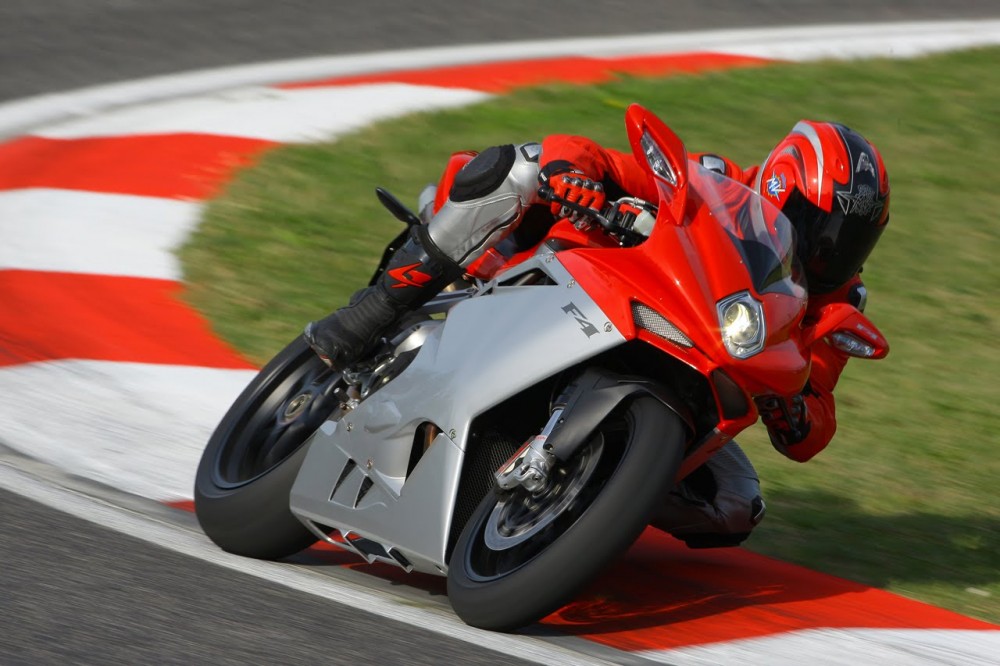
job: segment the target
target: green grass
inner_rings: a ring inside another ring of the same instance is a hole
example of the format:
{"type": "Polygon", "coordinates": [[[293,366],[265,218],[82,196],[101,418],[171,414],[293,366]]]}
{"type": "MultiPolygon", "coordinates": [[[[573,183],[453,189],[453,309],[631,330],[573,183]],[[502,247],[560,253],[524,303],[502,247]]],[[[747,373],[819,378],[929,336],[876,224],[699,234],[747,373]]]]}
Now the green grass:
{"type": "Polygon", "coordinates": [[[255,360],[265,361],[310,320],[345,302],[352,291],[365,283],[385,242],[401,228],[377,203],[372,188],[381,184],[412,203],[423,184],[436,179],[450,151],[537,139],[552,132],[584,134],[613,147],[627,148],[622,118],[626,106],[635,100],[657,112],[695,150],[715,150],[746,164],[758,163],[799,118],[838,120],[862,132],[881,148],[892,180],[892,220],[863,273],[871,296],[868,313],[892,342],[892,352],[886,361],[850,363],[837,390],[839,431],[828,451],[804,466],[773,453],[759,429],[741,440],[759,468],[770,514],[749,542],[751,549],[1000,623],[1000,417],[1000,266],[1000,67],[1000,49],[984,49],[916,60],[782,65],[660,80],[624,78],[595,87],[556,86],[525,90],[471,107],[384,122],[330,144],[281,148],[241,174],[224,195],[210,204],[204,223],[182,252],[191,303],[207,315],[219,333],[255,360]]]}

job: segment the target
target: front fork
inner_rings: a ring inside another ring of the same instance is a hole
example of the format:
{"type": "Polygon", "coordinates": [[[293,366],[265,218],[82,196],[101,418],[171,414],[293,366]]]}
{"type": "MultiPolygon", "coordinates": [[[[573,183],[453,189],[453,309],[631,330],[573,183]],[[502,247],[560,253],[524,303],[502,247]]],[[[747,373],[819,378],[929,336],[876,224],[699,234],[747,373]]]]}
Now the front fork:
{"type": "Polygon", "coordinates": [[[502,490],[512,490],[520,485],[531,494],[542,492],[548,486],[551,470],[556,461],[555,455],[550,451],[551,447],[547,443],[549,436],[562,419],[564,409],[560,407],[554,410],[541,432],[530,439],[502,465],[495,475],[497,486],[502,490]]]}
{"type": "Polygon", "coordinates": [[[664,406],[677,414],[685,424],[689,435],[695,431],[689,409],[669,389],[642,377],[621,376],[598,368],[587,368],[566,388],[554,404],[554,408],[547,423],[540,433],[525,443],[494,475],[500,490],[511,490],[519,486],[534,494],[544,491],[549,484],[551,471],[558,463],[570,460],[605,418],[620,404],[636,396],[647,395],[659,400],[664,406]]]}

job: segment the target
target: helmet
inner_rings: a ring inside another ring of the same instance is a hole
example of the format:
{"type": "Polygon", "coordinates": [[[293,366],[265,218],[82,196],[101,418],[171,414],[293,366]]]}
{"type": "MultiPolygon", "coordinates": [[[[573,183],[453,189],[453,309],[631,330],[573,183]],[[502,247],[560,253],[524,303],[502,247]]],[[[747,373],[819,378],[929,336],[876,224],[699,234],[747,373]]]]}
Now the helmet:
{"type": "Polygon", "coordinates": [[[889,181],[882,159],[876,148],[859,134],[840,124],[803,120],[775,147],[757,173],[755,190],[780,208],[796,229],[798,241],[796,253],[803,266],[811,293],[829,293],[847,283],[861,268],[886,226],[889,216],[889,181]]]}

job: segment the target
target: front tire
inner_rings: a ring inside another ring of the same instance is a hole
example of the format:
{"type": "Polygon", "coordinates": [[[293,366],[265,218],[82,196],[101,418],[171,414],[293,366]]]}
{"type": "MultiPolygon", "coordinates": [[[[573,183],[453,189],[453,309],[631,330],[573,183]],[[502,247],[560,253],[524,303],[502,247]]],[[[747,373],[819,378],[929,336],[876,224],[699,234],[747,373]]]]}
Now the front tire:
{"type": "Polygon", "coordinates": [[[308,450],[304,443],[341,403],[332,393],[341,377],[325,365],[300,336],[268,363],[241,393],[213,433],[202,456],[197,473],[194,494],[196,515],[205,533],[224,550],[241,555],[264,559],[277,559],[291,555],[315,543],[318,539],[289,510],[290,490],[308,450]]]}
{"type": "Polygon", "coordinates": [[[462,531],[449,564],[448,596],[457,614],[466,623],[483,629],[510,631],[540,619],[567,603],[614,558],[627,549],[641,534],[677,473],[684,448],[684,427],[678,416],[653,397],[640,397],[612,413],[570,461],[553,471],[550,488],[535,497],[520,488],[500,494],[495,489],[483,500],[462,531]]]}

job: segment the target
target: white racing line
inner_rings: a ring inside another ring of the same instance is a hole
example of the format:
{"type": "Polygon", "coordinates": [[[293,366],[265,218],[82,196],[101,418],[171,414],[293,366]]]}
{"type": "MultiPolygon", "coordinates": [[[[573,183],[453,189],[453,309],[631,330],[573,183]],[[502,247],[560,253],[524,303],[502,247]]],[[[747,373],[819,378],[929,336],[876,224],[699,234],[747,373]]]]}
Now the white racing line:
{"type": "MultiPolygon", "coordinates": [[[[791,60],[881,56],[904,57],[1000,42],[1000,21],[959,22],[805,27],[647,35],[399,51],[355,56],[314,58],[188,73],[46,95],[0,105],[0,138],[22,135],[62,139],[184,132],[217,134],[282,142],[304,142],[332,138],[379,119],[417,111],[472,103],[488,96],[478,91],[392,83],[281,90],[270,85],[293,81],[493,61],[535,59],[573,55],[601,57],[698,51],[791,60]]],[[[0,367],[0,442],[69,472],[158,500],[189,498],[199,453],[217,421],[253,371],[70,359],[0,367]]],[[[182,274],[174,253],[197,223],[203,203],[149,197],[41,188],[0,191],[0,268],[180,280],[182,274]]],[[[468,628],[449,614],[397,605],[384,596],[286,567],[232,557],[187,532],[50,485],[0,464],[0,486],[76,516],[209,561],[372,612],[527,659],[547,663],[592,663],[534,639],[493,635],[468,628]]],[[[952,654],[947,640],[920,655],[890,650],[882,656],[893,663],[967,663],[1000,651],[995,632],[982,645],[969,640],[969,649],[952,654]]],[[[780,649],[763,641],[741,643],[739,660],[797,664],[799,651],[779,660],[780,649]]],[[[643,655],[688,664],[717,663],[724,645],[643,655]]],[[[849,658],[869,662],[878,651],[872,642],[856,634],[837,651],[838,664],[849,658]]]]}

